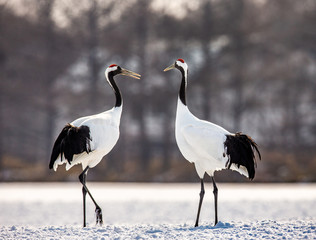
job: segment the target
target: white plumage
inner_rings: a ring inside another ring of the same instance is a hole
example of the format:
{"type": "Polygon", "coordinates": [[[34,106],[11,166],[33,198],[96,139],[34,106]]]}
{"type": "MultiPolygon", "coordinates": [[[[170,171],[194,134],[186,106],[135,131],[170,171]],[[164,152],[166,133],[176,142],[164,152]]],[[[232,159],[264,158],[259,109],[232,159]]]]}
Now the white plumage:
{"type": "Polygon", "coordinates": [[[215,226],[218,222],[217,215],[217,189],[214,177],[214,172],[220,170],[229,168],[235,170],[249,178],[253,179],[255,172],[255,164],[254,149],[260,154],[254,141],[248,136],[240,133],[234,134],[217,125],[207,121],[201,120],[194,116],[189,110],[186,104],[186,92],[188,72],[188,68],[183,59],[178,59],[175,63],[163,70],[179,69],[182,74],[182,80],[179,93],[176,115],[175,131],[176,141],[180,151],[186,160],[194,164],[198,175],[201,180],[201,187],[199,207],[195,226],[198,226],[199,216],[204,194],[204,184],[203,180],[205,173],[211,176],[214,188],[215,208],[215,226]]]}
{"type": "MultiPolygon", "coordinates": [[[[224,143],[227,139],[227,135],[234,135],[223,128],[217,125],[207,121],[201,120],[196,117],[191,113],[186,105],[183,104],[179,98],[176,115],[176,123],[175,127],[176,141],[180,151],[185,158],[190,162],[195,164],[196,170],[200,178],[203,178],[206,171],[211,176],[213,176],[215,171],[219,171],[226,168],[226,164],[228,161],[227,149],[225,149],[224,143]]],[[[248,177],[248,173],[245,167],[241,166],[238,168],[233,164],[231,169],[239,172],[239,173],[248,177]]]]}
{"type": "Polygon", "coordinates": [[[96,207],[96,222],[102,225],[102,213],[101,209],[95,201],[88,189],[86,185],[86,176],[89,169],[94,167],[101,161],[104,156],[110,152],[117,142],[119,135],[119,129],[122,110],[122,99],[121,94],[114,80],[114,76],[119,74],[128,76],[139,79],[140,75],[113,64],[106,69],[105,74],[106,79],[114,91],[116,98],[115,106],[110,110],[94,115],[82,117],[73,121],[65,126],[57,138],[53,147],[49,168],[53,168],[56,172],[58,165],[66,164],[66,170],[68,170],[75,165],[82,164],[83,172],[79,175],[79,179],[83,186],[83,226],[86,227],[86,194],[88,193],[96,207]]]}
{"type": "Polygon", "coordinates": [[[115,145],[119,137],[119,129],[120,121],[122,110],[122,106],[120,106],[99,114],[78,118],[69,124],[75,127],[86,126],[90,129],[91,142],[90,140],[91,153],[84,152],[79,154],[74,155],[73,159],[70,164],[65,157],[61,158],[60,154],[58,158],[54,163],[53,167],[56,172],[58,165],[66,164],[66,168],[67,172],[71,167],[81,163],[83,171],[88,165],[90,169],[91,168],[95,167],[102,159],[105,155],[109,153],[115,145]]]}

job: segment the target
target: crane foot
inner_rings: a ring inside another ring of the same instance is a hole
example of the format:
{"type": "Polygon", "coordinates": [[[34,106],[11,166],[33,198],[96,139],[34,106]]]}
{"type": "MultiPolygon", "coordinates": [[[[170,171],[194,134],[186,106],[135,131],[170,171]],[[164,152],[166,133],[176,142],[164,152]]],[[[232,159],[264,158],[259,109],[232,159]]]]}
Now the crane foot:
{"type": "Polygon", "coordinates": [[[100,224],[98,225],[102,226],[103,222],[102,217],[102,211],[100,207],[98,205],[95,210],[96,216],[96,225],[100,224]]]}

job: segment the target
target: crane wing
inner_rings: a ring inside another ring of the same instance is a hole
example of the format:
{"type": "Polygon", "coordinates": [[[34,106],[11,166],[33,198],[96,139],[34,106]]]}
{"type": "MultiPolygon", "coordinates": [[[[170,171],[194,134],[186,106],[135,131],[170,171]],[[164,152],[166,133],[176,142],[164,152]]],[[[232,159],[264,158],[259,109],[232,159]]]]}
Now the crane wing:
{"type": "Polygon", "coordinates": [[[88,153],[91,152],[90,142],[91,140],[90,131],[89,127],[84,125],[79,127],[76,127],[68,123],[62,130],[55,142],[52,152],[49,167],[50,169],[54,167],[55,162],[60,154],[61,159],[61,163],[63,160],[63,156],[66,158],[69,164],[72,162],[74,155],[79,154],[84,152],[88,153]]]}
{"type": "Polygon", "coordinates": [[[212,158],[217,160],[221,160],[223,156],[224,150],[224,142],[226,138],[225,133],[222,132],[221,129],[213,129],[206,126],[198,126],[190,124],[185,126],[180,130],[187,143],[195,150],[196,154],[203,158],[212,158]]]}

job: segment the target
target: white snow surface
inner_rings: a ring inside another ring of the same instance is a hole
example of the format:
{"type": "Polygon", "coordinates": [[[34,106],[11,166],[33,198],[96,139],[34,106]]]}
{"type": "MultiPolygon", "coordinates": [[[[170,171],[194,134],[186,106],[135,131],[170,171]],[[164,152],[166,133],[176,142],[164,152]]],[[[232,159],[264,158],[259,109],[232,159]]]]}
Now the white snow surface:
{"type": "Polygon", "coordinates": [[[228,184],[218,183],[219,195],[219,223],[214,227],[214,212],[213,191],[211,182],[205,185],[205,194],[201,214],[199,227],[194,227],[199,198],[200,184],[171,184],[145,183],[141,184],[131,183],[103,183],[87,182],[89,189],[102,209],[104,225],[100,226],[95,225],[94,205],[87,194],[87,228],[82,228],[82,195],[80,183],[0,183],[0,239],[316,239],[316,184],[228,184]]]}

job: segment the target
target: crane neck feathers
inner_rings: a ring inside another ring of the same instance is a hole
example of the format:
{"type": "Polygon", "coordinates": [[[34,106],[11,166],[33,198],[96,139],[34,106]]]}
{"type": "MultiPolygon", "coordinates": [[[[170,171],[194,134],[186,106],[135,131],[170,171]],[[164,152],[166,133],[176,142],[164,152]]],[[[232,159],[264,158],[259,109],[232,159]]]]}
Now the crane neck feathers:
{"type": "Polygon", "coordinates": [[[122,98],[121,93],[114,79],[114,76],[112,72],[107,73],[109,74],[105,74],[106,76],[106,78],[108,82],[114,91],[116,98],[115,108],[116,107],[120,107],[122,104],[122,98]]]}
{"type": "Polygon", "coordinates": [[[113,119],[115,119],[115,120],[114,122],[119,124],[117,125],[119,125],[122,112],[122,105],[117,107],[115,107],[117,106],[113,107],[112,112],[113,119]]]}
{"type": "Polygon", "coordinates": [[[188,70],[181,67],[182,68],[179,68],[180,71],[182,75],[182,77],[179,93],[179,98],[184,105],[186,106],[186,94],[187,82],[188,74],[188,70]]]}
{"type": "Polygon", "coordinates": [[[177,106],[176,121],[179,123],[184,121],[185,122],[195,120],[197,119],[190,111],[187,106],[188,105],[183,104],[182,100],[181,99],[179,95],[178,100],[177,106]]]}

